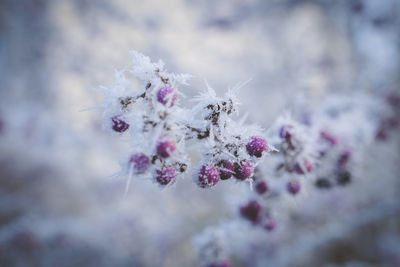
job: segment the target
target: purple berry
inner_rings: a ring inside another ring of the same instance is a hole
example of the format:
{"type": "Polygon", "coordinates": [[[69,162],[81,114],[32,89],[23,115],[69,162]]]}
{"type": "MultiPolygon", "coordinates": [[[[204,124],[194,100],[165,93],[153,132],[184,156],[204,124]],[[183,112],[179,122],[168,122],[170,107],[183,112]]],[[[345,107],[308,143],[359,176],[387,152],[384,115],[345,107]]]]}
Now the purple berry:
{"type": "Polygon", "coordinates": [[[225,161],[220,162],[220,177],[222,180],[226,180],[230,178],[234,173],[234,168],[235,170],[234,164],[229,161],[225,161]]]}
{"type": "Polygon", "coordinates": [[[299,193],[300,189],[301,189],[301,185],[299,181],[291,181],[287,183],[287,188],[288,192],[294,195],[297,195],[295,194],[299,193]]]}
{"type": "Polygon", "coordinates": [[[297,162],[294,167],[295,172],[297,172],[299,174],[303,174],[303,176],[306,172],[308,173],[312,171],[313,170],[313,166],[311,162],[309,160],[305,159],[304,158],[303,163],[304,165],[302,166],[297,162]]]}
{"type": "Polygon", "coordinates": [[[200,169],[198,176],[197,184],[202,188],[206,188],[211,187],[215,185],[219,182],[220,178],[220,171],[218,167],[211,165],[203,165],[200,169]]]}
{"type": "Polygon", "coordinates": [[[275,219],[271,218],[267,218],[265,223],[264,228],[268,231],[272,231],[276,228],[277,222],[275,219]]]}
{"type": "Polygon", "coordinates": [[[147,168],[148,169],[150,162],[149,158],[144,154],[142,153],[132,154],[129,160],[129,164],[134,164],[133,168],[134,166],[135,173],[140,174],[146,172],[147,168]]]}
{"type": "Polygon", "coordinates": [[[124,132],[129,128],[129,124],[123,120],[122,119],[121,120],[119,115],[115,116],[114,115],[111,119],[113,123],[112,128],[115,131],[120,133],[124,132]]]}
{"type": "Polygon", "coordinates": [[[269,189],[268,185],[267,184],[267,183],[263,180],[256,182],[255,188],[257,192],[257,193],[261,195],[266,193],[269,189]]]}
{"type": "Polygon", "coordinates": [[[159,184],[163,185],[167,185],[174,182],[176,178],[177,174],[176,173],[176,169],[172,166],[162,170],[156,170],[156,180],[159,184]]]}
{"type": "Polygon", "coordinates": [[[265,139],[259,136],[253,136],[246,146],[247,151],[250,156],[261,157],[263,152],[266,151],[268,151],[268,145],[265,139]]]}
{"type": "Polygon", "coordinates": [[[205,266],[210,267],[231,267],[231,265],[229,261],[227,260],[223,260],[221,261],[209,263],[208,265],[205,266]]]}
{"type": "Polygon", "coordinates": [[[176,147],[176,141],[170,136],[166,135],[162,137],[161,137],[156,147],[157,153],[160,157],[167,158],[171,155],[171,153],[175,151],[176,147]]]}
{"type": "Polygon", "coordinates": [[[235,164],[235,172],[234,176],[238,179],[243,181],[249,178],[253,175],[254,169],[253,165],[250,162],[246,161],[242,164],[235,164]]]}
{"type": "Polygon", "coordinates": [[[339,168],[343,169],[346,168],[347,165],[352,153],[351,152],[350,150],[347,150],[345,151],[340,155],[337,163],[339,168]]]}
{"type": "Polygon", "coordinates": [[[252,200],[254,201],[251,201],[247,204],[246,205],[241,207],[240,210],[240,214],[245,218],[255,224],[259,223],[261,219],[261,212],[262,208],[258,201],[252,200]]]}
{"type": "Polygon", "coordinates": [[[292,137],[292,133],[291,132],[293,128],[293,126],[291,125],[284,125],[280,128],[279,133],[280,137],[286,139],[290,139],[292,137]]]}
{"type": "Polygon", "coordinates": [[[327,141],[331,146],[332,144],[332,146],[337,144],[338,142],[337,138],[328,132],[323,130],[323,131],[320,132],[320,136],[323,140],[327,141]]]}
{"type": "Polygon", "coordinates": [[[164,105],[165,105],[168,103],[170,103],[170,107],[174,106],[178,96],[177,92],[171,87],[170,86],[167,86],[160,88],[157,93],[157,100],[164,105]]]}

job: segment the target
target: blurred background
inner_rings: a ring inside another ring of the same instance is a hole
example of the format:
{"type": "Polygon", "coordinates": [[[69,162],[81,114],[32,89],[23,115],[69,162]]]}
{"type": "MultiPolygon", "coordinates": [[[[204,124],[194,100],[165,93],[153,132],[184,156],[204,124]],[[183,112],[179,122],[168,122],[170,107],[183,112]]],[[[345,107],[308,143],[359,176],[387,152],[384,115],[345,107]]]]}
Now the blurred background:
{"type": "MultiPolygon", "coordinates": [[[[192,237],[207,227],[235,217],[237,206],[232,205],[231,196],[241,199],[242,191],[235,183],[221,184],[211,190],[198,189],[188,176],[171,188],[162,191],[152,183],[133,181],[128,198],[123,198],[125,180],[109,178],[119,170],[119,162],[127,149],[124,142],[101,130],[101,111],[79,112],[101,102],[102,96],[90,89],[113,83],[113,70],[122,68],[130,62],[129,51],[133,49],[145,54],[154,60],[162,59],[169,71],[195,75],[189,86],[180,89],[189,98],[205,88],[204,79],[221,94],[239,82],[252,78],[240,95],[242,114],[249,113],[249,120],[267,128],[284,111],[291,108],[301,94],[308,97],[307,105],[316,105],[331,94],[351,95],[354,91],[377,96],[400,91],[400,2],[396,0],[195,0],[144,1],[113,0],[0,0],[0,266],[203,266],[192,243],[192,237]]],[[[339,209],[323,215],[329,222],[343,227],[333,236],[310,244],[310,248],[286,255],[286,261],[273,266],[400,266],[399,153],[399,134],[387,141],[367,148],[368,157],[362,165],[363,171],[370,176],[346,194],[359,194],[360,199],[345,202],[351,214],[361,209],[368,218],[360,227],[346,228],[346,211],[339,209]],[[391,203],[377,208],[376,203],[391,203]]],[[[233,260],[233,266],[265,266],[260,255],[260,261],[243,257],[233,260]]],[[[292,231],[298,233],[305,229],[294,226],[292,231]]]]}

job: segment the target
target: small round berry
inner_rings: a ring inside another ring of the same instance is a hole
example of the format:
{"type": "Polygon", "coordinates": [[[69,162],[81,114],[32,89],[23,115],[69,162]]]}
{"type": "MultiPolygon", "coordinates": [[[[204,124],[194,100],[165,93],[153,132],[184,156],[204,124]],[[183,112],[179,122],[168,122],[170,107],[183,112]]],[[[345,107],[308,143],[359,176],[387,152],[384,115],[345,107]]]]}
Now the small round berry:
{"type": "Polygon", "coordinates": [[[121,120],[119,115],[115,116],[114,115],[111,119],[113,124],[112,127],[113,130],[120,133],[124,132],[129,128],[129,124],[123,120],[122,119],[121,120]]]}
{"type": "Polygon", "coordinates": [[[300,189],[301,189],[301,185],[299,181],[291,181],[287,183],[287,188],[288,192],[294,195],[297,195],[295,194],[299,193],[300,189]]]}
{"type": "Polygon", "coordinates": [[[267,191],[268,193],[269,188],[267,184],[267,183],[263,180],[256,182],[255,188],[257,192],[257,193],[261,195],[266,193],[267,191]]]}
{"type": "Polygon", "coordinates": [[[211,165],[203,165],[200,169],[197,179],[197,184],[202,188],[206,188],[211,187],[215,185],[219,182],[220,178],[220,171],[218,167],[211,165]]]}
{"type": "Polygon", "coordinates": [[[277,222],[274,218],[267,218],[265,222],[264,228],[268,231],[272,231],[276,228],[277,222]]]}
{"type": "Polygon", "coordinates": [[[337,163],[339,168],[343,169],[346,168],[349,161],[352,153],[351,152],[350,150],[347,150],[345,151],[340,155],[337,163]]]}
{"type": "Polygon", "coordinates": [[[259,202],[258,202],[254,200],[252,201],[251,201],[247,204],[246,205],[241,207],[240,210],[240,214],[245,218],[255,224],[259,223],[261,219],[261,212],[262,208],[259,202]]]}
{"type": "Polygon", "coordinates": [[[328,179],[324,178],[318,178],[316,182],[315,181],[315,186],[321,189],[327,189],[331,188],[331,183],[328,179]]]}
{"type": "Polygon", "coordinates": [[[160,88],[157,93],[157,100],[164,105],[166,105],[167,103],[171,103],[169,107],[175,106],[174,105],[178,97],[178,95],[176,91],[171,87],[170,86],[167,86],[160,88]]]}
{"type": "Polygon", "coordinates": [[[247,151],[250,156],[261,157],[263,152],[268,151],[268,146],[267,141],[263,138],[259,136],[253,136],[246,146],[247,151]]]}
{"type": "Polygon", "coordinates": [[[221,162],[220,163],[220,177],[222,180],[226,180],[230,178],[234,173],[235,168],[233,163],[229,161],[225,161],[225,160],[221,162]]]}
{"type": "Polygon", "coordinates": [[[320,137],[331,145],[333,146],[337,144],[338,143],[338,139],[333,135],[328,132],[323,130],[323,131],[320,132],[320,137]]]}
{"type": "Polygon", "coordinates": [[[208,265],[205,266],[210,267],[231,267],[231,265],[229,261],[227,260],[223,260],[221,261],[209,263],[208,265]]]}
{"type": "Polygon", "coordinates": [[[242,164],[235,164],[235,171],[234,176],[238,179],[243,181],[249,178],[253,175],[254,169],[253,165],[250,162],[246,161],[242,164]]]}
{"type": "Polygon", "coordinates": [[[305,159],[304,158],[303,163],[304,165],[302,166],[297,162],[294,167],[295,172],[297,172],[299,174],[303,174],[303,176],[306,172],[308,173],[312,171],[313,170],[313,166],[311,162],[309,160],[305,159]]]}
{"type": "Polygon", "coordinates": [[[163,185],[167,185],[174,182],[176,178],[177,175],[176,170],[174,167],[171,166],[163,170],[156,170],[156,180],[159,184],[163,185]]]}
{"type": "Polygon", "coordinates": [[[292,132],[291,134],[293,127],[292,125],[284,125],[280,128],[279,132],[279,136],[282,138],[286,139],[290,139],[292,136],[292,132]]]}
{"type": "Polygon", "coordinates": [[[160,157],[166,158],[170,157],[171,153],[175,151],[176,147],[176,143],[175,139],[170,136],[166,135],[162,137],[161,137],[156,147],[157,153],[160,157]]]}
{"type": "Polygon", "coordinates": [[[342,171],[338,171],[336,179],[338,184],[342,186],[345,186],[351,183],[352,177],[350,172],[346,170],[342,171]]]}
{"type": "Polygon", "coordinates": [[[150,162],[149,158],[144,154],[142,153],[137,153],[130,156],[129,163],[134,165],[133,166],[135,173],[140,174],[144,173],[148,169],[150,162]]]}

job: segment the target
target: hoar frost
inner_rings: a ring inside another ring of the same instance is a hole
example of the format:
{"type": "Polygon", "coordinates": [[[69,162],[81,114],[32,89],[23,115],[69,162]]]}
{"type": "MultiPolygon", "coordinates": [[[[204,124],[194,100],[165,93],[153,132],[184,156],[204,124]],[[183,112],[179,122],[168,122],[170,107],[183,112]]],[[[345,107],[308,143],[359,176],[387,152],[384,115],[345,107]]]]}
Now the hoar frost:
{"type": "Polygon", "coordinates": [[[118,135],[128,135],[130,139],[131,154],[123,161],[120,174],[128,176],[127,190],[132,176],[143,177],[148,177],[163,187],[173,184],[178,178],[187,172],[191,163],[187,154],[186,141],[195,140],[196,148],[202,155],[201,161],[195,169],[194,180],[197,185],[202,188],[208,188],[214,186],[221,180],[226,180],[234,176],[239,181],[251,180],[256,166],[271,149],[264,137],[262,129],[254,125],[243,127],[242,123],[234,121],[231,117],[237,113],[238,102],[236,96],[237,92],[245,83],[240,84],[227,92],[223,97],[218,97],[213,89],[207,83],[207,90],[192,99],[195,104],[191,109],[186,109],[179,106],[179,97],[183,95],[179,90],[180,85],[187,85],[190,75],[169,73],[164,68],[164,64],[161,60],[156,63],[151,62],[149,58],[135,51],[131,51],[132,63],[122,70],[115,72],[115,84],[107,88],[103,87],[99,89],[105,97],[104,102],[98,107],[103,108],[104,128],[118,135]],[[138,88],[133,88],[133,82],[132,77],[142,83],[138,88]]]}

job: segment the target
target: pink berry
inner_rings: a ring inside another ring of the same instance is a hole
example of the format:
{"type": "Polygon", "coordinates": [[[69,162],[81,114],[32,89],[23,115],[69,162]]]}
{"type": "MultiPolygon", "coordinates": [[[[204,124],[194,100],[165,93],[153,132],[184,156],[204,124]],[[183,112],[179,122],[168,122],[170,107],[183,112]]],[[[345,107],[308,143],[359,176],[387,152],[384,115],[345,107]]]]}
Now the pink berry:
{"type": "Polygon", "coordinates": [[[241,207],[240,210],[240,214],[245,218],[255,224],[259,223],[261,219],[261,212],[262,208],[259,202],[258,202],[254,200],[252,201],[251,201],[247,204],[246,205],[241,207]]]}
{"type": "Polygon", "coordinates": [[[142,153],[132,154],[129,160],[129,161],[130,164],[134,164],[133,168],[134,168],[135,173],[140,174],[146,172],[147,168],[148,169],[150,162],[149,158],[144,154],[142,153]]]}
{"type": "Polygon", "coordinates": [[[266,193],[267,191],[268,193],[269,188],[267,184],[267,183],[263,180],[256,182],[255,188],[257,192],[257,193],[261,195],[266,193]]]}
{"type": "Polygon", "coordinates": [[[170,86],[167,86],[160,88],[157,93],[157,100],[164,105],[165,105],[168,103],[170,103],[170,107],[174,106],[178,96],[177,92],[171,87],[170,86]]]}
{"type": "Polygon", "coordinates": [[[290,139],[292,137],[292,133],[291,132],[293,128],[293,126],[291,125],[284,125],[280,128],[279,133],[280,137],[286,139],[290,139]]]}
{"type": "Polygon", "coordinates": [[[111,119],[113,123],[112,128],[114,131],[119,132],[121,133],[126,131],[129,127],[129,124],[123,120],[122,119],[121,120],[119,115],[115,116],[114,115],[111,119]]]}
{"type": "Polygon", "coordinates": [[[157,154],[161,157],[166,158],[170,157],[171,153],[175,151],[176,147],[176,143],[175,139],[170,136],[166,135],[162,137],[161,137],[157,145],[156,151],[157,149],[157,154]]]}
{"type": "Polygon", "coordinates": [[[174,182],[176,178],[177,174],[176,173],[176,169],[172,166],[162,170],[156,170],[156,180],[159,184],[163,185],[167,185],[174,182]]]}
{"type": "Polygon", "coordinates": [[[264,228],[268,231],[272,231],[276,228],[277,222],[275,219],[271,218],[267,218],[265,223],[264,228]]]}
{"type": "Polygon", "coordinates": [[[324,140],[328,142],[332,146],[337,144],[338,142],[337,138],[328,132],[323,130],[320,133],[320,137],[324,140]]]}
{"type": "Polygon", "coordinates": [[[253,175],[254,169],[253,165],[250,162],[246,161],[242,164],[235,164],[235,171],[234,176],[238,179],[243,181],[249,178],[253,175]]]}
{"type": "Polygon", "coordinates": [[[268,145],[265,139],[259,136],[253,136],[246,146],[247,151],[250,156],[261,157],[263,152],[266,151],[268,151],[268,145]]]}
{"type": "Polygon", "coordinates": [[[303,163],[304,165],[302,166],[297,162],[294,167],[295,172],[297,172],[299,174],[303,174],[303,176],[306,172],[308,173],[312,171],[313,170],[313,166],[311,162],[309,160],[305,159],[304,158],[303,163]]]}
{"type": "Polygon", "coordinates": [[[197,184],[202,188],[206,188],[211,187],[215,185],[219,182],[220,178],[220,171],[218,167],[211,165],[203,165],[200,169],[198,176],[197,184]]]}
{"type": "Polygon", "coordinates": [[[289,183],[288,181],[287,188],[288,192],[294,195],[297,195],[295,194],[299,193],[300,189],[301,189],[301,185],[299,181],[290,181],[289,183]]]}
{"type": "Polygon", "coordinates": [[[230,178],[234,173],[234,164],[232,162],[223,160],[225,161],[220,162],[220,167],[221,165],[220,172],[220,177],[222,180],[226,180],[230,178]]]}
{"type": "Polygon", "coordinates": [[[221,260],[223,261],[213,262],[207,265],[207,267],[231,267],[231,265],[229,261],[227,260],[221,260]]]}

